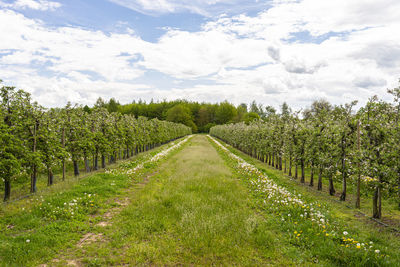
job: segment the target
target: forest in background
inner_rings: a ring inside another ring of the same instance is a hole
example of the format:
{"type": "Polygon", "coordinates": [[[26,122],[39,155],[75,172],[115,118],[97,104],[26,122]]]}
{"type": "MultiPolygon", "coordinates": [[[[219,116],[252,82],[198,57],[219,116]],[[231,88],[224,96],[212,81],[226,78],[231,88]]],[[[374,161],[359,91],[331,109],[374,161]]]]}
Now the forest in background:
{"type": "MultiPolygon", "coordinates": [[[[96,102],[97,107],[101,106],[107,108],[109,112],[118,112],[125,114],[133,115],[136,117],[143,116],[149,118],[155,118],[183,124],[191,127],[193,132],[208,133],[210,128],[216,125],[239,122],[243,121],[248,123],[254,120],[266,118],[270,114],[277,112],[273,107],[260,105],[254,101],[250,104],[243,103],[237,106],[226,101],[214,104],[201,102],[203,103],[181,100],[165,101],[157,102],[152,101],[148,103],[142,100],[134,101],[130,104],[121,105],[118,101],[112,98],[107,102],[100,98],[96,102]]],[[[90,109],[87,105],[85,108],[90,109]]]]}

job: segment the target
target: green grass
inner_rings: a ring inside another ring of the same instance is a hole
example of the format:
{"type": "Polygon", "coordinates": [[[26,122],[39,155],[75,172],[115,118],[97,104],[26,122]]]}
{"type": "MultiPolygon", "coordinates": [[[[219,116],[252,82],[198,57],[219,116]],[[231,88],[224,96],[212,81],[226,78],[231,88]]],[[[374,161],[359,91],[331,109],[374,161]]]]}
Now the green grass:
{"type": "Polygon", "coordinates": [[[94,243],[87,246],[84,252],[78,249],[70,251],[61,264],[65,263],[69,259],[74,258],[85,264],[116,265],[236,265],[246,266],[269,265],[297,265],[302,262],[293,255],[285,255],[296,249],[284,241],[281,235],[274,230],[275,226],[270,224],[253,206],[253,200],[244,184],[234,176],[232,172],[208,142],[205,136],[196,136],[187,147],[162,165],[144,188],[132,197],[132,203],[115,218],[112,225],[103,230],[107,241],[94,243]]]}
{"type": "MultiPolygon", "coordinates": [[[[296,240],[292,233],[295,229],[307,231],[309,225],[294,226],[281,221],[279,217],[264,207],[259,194],[255,194],[249,182],[236,171],[231,160],[208,141],[205,135],[198,135],[157,163],[145,164],[144,170],[131,177],[124,175],[96,174],[83,179],[59,184],[33,197],[3,206],[0,212],[0,266],[35,266],[46,263],[50,266],[63,266],[72,263],[88,266],[126,265],[143,266],[153,265],[236,266],[312,266],[358,266],[360,254],[338,248],[337,244],[320,237],[306,236],[310,239],[296,240]],[[78,208],[73,215],[68,207],[76,199],[78,208]],[[80,246],[79,242],[84,235],[93,237],[80,246]],[[107,222],[101,226],[98,222],[107,222]]],[[[229,148],[235,153],[259,168],[277,183],[301,194],[308,201],[316,201],[329,210],[330,217],[339,225],[362,240],[372,240],[390,256],[392,264],[399,261],[400,242],[396,236],[385,229],[370,223],[364,218],[355,217],[354,211],[324,195],[299,184],[281,173],[234,149],[229,148]]],[[[145,153],[134,159],[142,163],[149,155],[145,153]]],[[[161,147],[149,153],[154,155],[161,147]]]]}
{"type": "MultiPolygon", "coordinates": [[[[377,225],[367,218],[362,216],[360,217],[354,209],[346,207],[344,203],[335,201],[329,196],[311,189],[307,186],[300,186],[298,182],[282,174],[282,172],[271,168],[265,164],[229,146],[230,151],[244,159],[255,166],[276,183],[288,189],[292,192],[297,194],[301,194],[303,199],[308,203],[312,202],[316,203],[320,203],[321,207],[328,212],[329,217],[336,227],[347,231],[360,242],[368,242],[373,241],[375,247],[381,250],[381,254],[389,255],[384,259],[379,258],[377,261],[368,262],[371,255],[363,254],[359,249],[350,249],[342,247],[340,241],[335,242],[335,238],[320,238],[322,234],[318,235],[318,231],[312,231],[307,221],[303,223],[299,221],[294,225],[291,223],[283,223],[279,221],[280,215],[271,216],[271,220],[275,219],[275,223],[280,230],[287,233],[285,238],[299,245],[303,249],[305,258],[323,260],[328,261],[322,265],[331,263],[335,265],[350,266],[380,265],[391,266],[398,265],[400,261],[398,253],[400,249],[400,241],[397,234],[393,233],[388,229],[377,225]],[[293,231],[303,231],[303,241],[293,240],[293,231]]],[[[228,157],[225,152],[219,152],[233,168],[237,163],[228,157]]],[[[260,204],[257,206],[262,207],[263,195],[253,191],[257,198],[260,204]]],[[[248,177],[244,177],[244,181],[248,181],[248,177]]],[[[266,210],[270,210],[267,206],[266,210]]]]}
{"type": "MultiPolygon", "coordinates": [[[[384,191],[384,195],[382,201],[382,210],[383,214],[382,221],[387,223],[391,226],[396,227],[400,230],[400,211],[398,207],[399,203],[399,199],[395,197],[387,198],[387,192],[384,191]]],[[[370,216],[372,215],[372,199],[374,190],[363,182],[361,185],[361,208],[358,210],[370,216]]],[[[297,182],[298,185],[308,187],[308,191],[317,191],[318,177],[318,170],[315,170],[314,177],[314,186],[309,188],[309,185],[311,170],[310,166],[305,168],[305,183],[300,183],[301,169],[299,165],[298,170],[298,178],[294,180],[295,167],[292,167],[292,179],[297,182]]],[[[346,199],[343,203],[348,206],[355,207],[356,195],[356,177],[349,177],[347,181],[347,194],[346,199]]],[[[334,201],[338,200],[342,191],[342,184],[341,177],[335,177],[334,182],[334,187],[336,191],[335,196],[330,196],[334,201]]],[[[322,178],[323,186],[322,194],[329,195],[329,182],[327,178],[323,176],[322,178]]],[[[269,166],[268,167],[269,170],[279,175],[288,175],[289,169],[288,170],[289,162],[287,162],[287,168],[285,173],[269,166]]]]}
{"type": "MultiPolygon", "coordinates": [[[[93,159],[89,159],[89,165],[92,170],[90,172],[86,172],[84,162],[83,160],[78,161],[78,165],[80,169],[80,174],[77,178],[74,174],[74,170],[72,161],[68,160],[66,162],[66,167],[65,180],[62,180],[62,170],[61,166],[58,166],[53,169],[53,186],[60,183],[71,182],[77,182],[75,181],[95,174],[104,172],[104,169],[101,168],[101,158],[99,155],[98,164],[98,170],[93,170],[93,159]]],[[[11,181],[11,194],[9,202],[13,202],[21,199],[30,195],[30,176],[25,173],[23,173],[11,181]]],[[[41,193],[48,190],[48,182],[47,169],[39,168],[37,180],[37,193],[41,193]]],[[[141,152],[128,159],[118,159],[116,163],[109,163],[108,157],[106,160],[106,168],[114,168],[123,162],[128,162],[136,158],[141,156],[143,152],[141,152]]],[[[0,193],[1,197],[0,199],[4,199],[4,183],[2,179],[0,179],[0,193]]],[[[156,147],[153,151],[157,150],[156,147]]]]}
{"type": "MultiPolygon", "coordinates": [[[[101,215],[116,205],[115,198],[120,198],[127,194],[133,183],[139,182],[146,173],[150,172],[153,168],[149,167],[141,171],[133,178],[126,175],[116,175],[100,173],[81,179],[68,180],[64,183],[60,183],[26,199],[5,205],[0,206],[0,265],[9,266],[33,266],[53,258],[60,250],[75,247],[76,242],[80,240],[83,235],[91,230],[94,224],[101,219],[101,215]]],[[[142,162],[146,158],[171,145],[165,145],[161,147],[134,157],[131,161],[142,162]]]]}

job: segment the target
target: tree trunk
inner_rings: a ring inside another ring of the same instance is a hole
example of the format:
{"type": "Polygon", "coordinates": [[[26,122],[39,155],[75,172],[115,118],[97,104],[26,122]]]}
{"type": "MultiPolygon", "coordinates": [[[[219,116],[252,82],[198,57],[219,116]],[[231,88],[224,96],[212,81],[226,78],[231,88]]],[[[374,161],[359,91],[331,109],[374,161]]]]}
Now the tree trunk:
{"type": "Polygon", "coordinates": [[[361,180],[361,176],[359,172],[357,180],[356,199],[356,203],[355,204],[356,208],[360,209],[360,202],[361,202],[360,198],[360,194],[361,180]]]}
{"type": "Polygon", "coordinates": [[[275,153],[272,153],[271,166],[274,167],[275,165],[275,161],[274,163],[275,159],[275,153]]]}
{"type": "Polygon", "coordinates": [[[106,160],[104,155],[102,155],[101,158],[101,167],[104,168],[106,167],[106,160]]]}
{"type": "Polygon", "coordinates": [[[48,186],[51,186],[52,185],[54,180],[54,176],[51,168],[48,168],[48,186]]]}
{"type": "Polygon", "coordinates": [[[292,174],[292,159],[290,155],[289,160],[289,172],[288,174],[291,178],[292,174]]]}
{"type": "Polygon", "coordinates": [[[397,191],[399,198],[399,211],[400,209],[400,168],[397,174],[397,191]]]}
{"type": "Polygon", "coordinates": [[[398,207],[400,211],[400,171],[398,174],[398,190],[399,202],[398,207]]]}
{"type": "Polygon", "coordinates": [[[311,168],[310,181],[309,186],[312,187],[314,186],[314,166],[315,165],[311,164],[311,168]]]}
{"type": "MultiPolygon", "coordinates": [[[[356,208],[360,208],[360,201],[361,203],[360,196],[361,178],[360,161],[360,159],[358,159],[357,166],[358,175],[357,182],[356,198],[356,202],[355,204],[356,208]]],[[[357,146],[359,153],[360,151],[360,121],[358,121],[357,124],[357,146]]]]}
{"type": "Polygon", "coordinates": [[[347,182],[344,172],[342,175],[343,178],[342,181],[343,179],[342,184],[342,192],[340,197],[340,201],[345,201],[346,199],[347,182]]]}
{"type": "Polygon", "coordinates": [[[302,159],[301,162],[301,183],[305,183],[305,166],[304,159],[302,159]]]}
{"type": "Polygon", "coordinates": [[[98,153],[96,153],[94,157],[94,170],[98,170],[98,153]]]}
{"type": "Polygon", "coordinates": [[[295,164],[295,174],[294,178],[297,179],[298,177],[298,170],[297,161],[295,164]]]}
{"type": "Polygon", "coordinates": [[[4,202],[8,201],[10,199],[11,191],[11,181],[8,179],[7,178],[4,182],[5,187],[4,196],[4,202]]]}
{"type": "Polygon", "coordinates": [[[373,218],[380,219],[381,219],[381,192],[380,185],[378,185],[375,190],[373,197],[373,218]]]}
{"type": "Polygon", "coordinates": [[[80,172],[79,174],[79,167],[78,162],[77,160],[73,160],[74,174],[75,176],[79,176],[80,172]]]}
{"type": "MultiPolygon", "coordinates": [[[[31,182],[31,186],[30,191],[31,193],[35,193],[36,192],[37,174],[37,168],[35,162],[32,167],[31,182]]],[[[35,153],[36,153],[37,139],[36,140],[37,125],[37,121],[34,126],[33,133],[33,147],[32,152],[35,153]]]]}
{"type": "Polygon", "coordinates": [[[66,166],[64,158],[62,161],[62,180],[65,181],[66,173],[66,166]]]}
{"type": "Polygon", "coordinates": [[[87,157],[85,156],[84,161],[86,174],[87,173],[91,172],[90,171],[89,161],[87,157]]]}
{"type": "Polygon", "coordinates": [[[287,161],[285,156],[284,163],[284,173],[286,173],[287,169],[287,161]]]}
{"type": "Polygon", "coordinates": [[[335,192],[333,180],[331,176],[329,179],[329,192],[331,196],[334,196],[336,191],[335,192]]]}
{"type": "Polygon", "coordinates": [[[321,191],[322,189],[322,177],[323,169],[321,165],[319,168],[318,183],[318,190],[321,191]]]}
{"type": "MultiPolygon", "coordinates": [[[[62,162],[62,178],[63,182],[65,180],[66,172],[65,160],[63,157],[62,162]]],[[[62,131],[62,148],[65,148],[65,128],[63,128],[62,131]]]]}
{"type": "Polygon", "coordinates": [[[342,146],[342,158],[341,162],[342,166],[342,192],[340,198],[341,201],[345,201],[346,200],[347,186],[347,176],[345,168],[345,158],[344,143],[342,146]]]}
{"type": "Polygon", "coordinates": [[[37,182],[37,169],[36,165],[33,165],[33,171],[31,175],[31,186],[30,191],[31,193],[35,193],[37,190],[36,186],[37,182]]]}
{"type": "Polygon", "coordinates": [[[279,170],[283,171],[282,170],[283,168],[282,165],[283,165],[282,162],[282,156],[280,156],[279,159],[279,170]]]}

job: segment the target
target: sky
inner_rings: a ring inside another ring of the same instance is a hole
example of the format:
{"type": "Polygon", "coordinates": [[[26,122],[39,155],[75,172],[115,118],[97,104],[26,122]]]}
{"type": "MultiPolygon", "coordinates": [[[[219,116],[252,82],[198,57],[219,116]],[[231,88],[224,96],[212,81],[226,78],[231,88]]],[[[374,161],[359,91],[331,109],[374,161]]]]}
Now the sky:
{"type": "Polygon", "coordinates": [[[147,101],[186,99],[195,101],[218,102],[226,100],[235,104],[248,103],[254,100],[264,105],[271,105],[277,108],[285,101],[294,109],[304,108],[320,98],[336,104],[344,104],[358,99],[361,106],[374,94],[390,102],[391,98],[386,89],[399,86],[400,70],[400,0],[267,0],[66,0],[0,0],[0,77],[4,85],[12,85],[31,93],[33,99],[46,107],[62,107],[68,102],[91,105],[100,97],[107,100],[113,97],[123,104],[141,99],[147,101]]]}

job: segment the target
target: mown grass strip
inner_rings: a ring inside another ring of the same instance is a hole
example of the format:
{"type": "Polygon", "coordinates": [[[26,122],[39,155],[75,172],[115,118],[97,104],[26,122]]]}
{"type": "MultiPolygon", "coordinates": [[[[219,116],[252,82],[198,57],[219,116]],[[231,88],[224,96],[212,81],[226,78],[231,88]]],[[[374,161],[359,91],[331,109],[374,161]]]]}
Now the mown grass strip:
{"type": "Polygon", "coordinates": [[[225,265],[253,266],[278,265],[299,265],[296,257],[290,258],[281,253],[294,247],[285,247],[281,237],[270,223],[254,209],[252,199],[242,182],[236,178],[204,136],[198,135],[193,138],[185,148],[177,153],[158,168],[156,173],[149,181],[145,188],[133,196],[130,205],[114,218],[114,223],[102,231],[107,242],[96,242],[88,245],[83,252],[77,249],[70,255],[84,264],[101,265],[190,265],[194,266],[225,265]]]}

